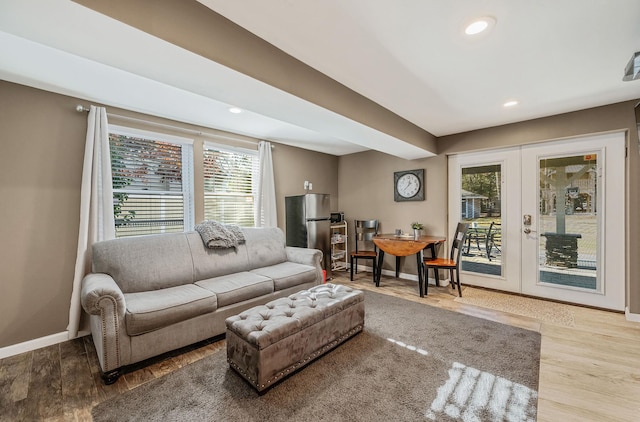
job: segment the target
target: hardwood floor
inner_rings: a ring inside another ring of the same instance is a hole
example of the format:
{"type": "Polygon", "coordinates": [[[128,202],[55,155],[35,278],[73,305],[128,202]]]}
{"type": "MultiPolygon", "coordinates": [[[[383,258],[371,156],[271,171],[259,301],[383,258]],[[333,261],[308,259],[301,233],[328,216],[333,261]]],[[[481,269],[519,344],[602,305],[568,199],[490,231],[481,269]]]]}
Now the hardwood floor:
{"type": "MultiPolygon", "coordinates": [[[[430,287],[428,296],[420,299],[416,282],[384,277],[378,289],[371,282],[371,274],[359,272],[352,283],[344,273],[335,274],[332,282],[392,295],[422,303],[539,332],[542,336],[538,412],[538,421],[638,421],[640,412],[640,323],[627,322],[622,314],[567,305],[575,315],[575,325],[571,327],[556,325],[536,319],[456,302],[454,292],[448,287],[430,287]]],[[[89,336],[0,360],[0,421],[90,421],[92,406],[205,357],[226,347],[224,339],[213,339],[163,356],[125,374],[113,385],[106,386],[101,382],[96,352],[89,336]]]]}

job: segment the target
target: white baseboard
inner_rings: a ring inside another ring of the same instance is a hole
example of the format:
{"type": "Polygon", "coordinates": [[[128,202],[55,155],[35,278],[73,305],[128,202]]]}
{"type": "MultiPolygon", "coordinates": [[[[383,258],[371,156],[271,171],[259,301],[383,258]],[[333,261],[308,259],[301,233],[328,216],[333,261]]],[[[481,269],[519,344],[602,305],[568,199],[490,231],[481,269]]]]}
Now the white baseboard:
{"type": "Polygon", "coordinates": [[[62,332],[35,339],[2,348],[0,348],[0,359],[41,348],[66,341],[68,340],[68,331],[62,332]]]}
{"type": "MultiPolygon", "coordinates": [[[[418,282],[418,278],[417,274],[410,274],[399,272],[399,278],[414,281],[418,282]]],[[[382,275],[388,276],[395,277],[395,270],[386,270],[384,269],[381,271],[382,275]]],[[[373,270],[371,266],[358,265],[358,271],[365,271],[372,272],[373,270]]],[[[440,286],[449,286],[449,279],[439,279],[440,286]]],[[[429,278],[428,281],[429,285],[435,286],[436,282],[435,283],[435,278],[429,278]]]]}
{"type": "Polygon", "coordinates": [[[625,309],[625,314],[626,320],[633,322],[640,322],[640,314],[630,313],[629,309],[627,306],[625,309]]]}
{"type": "MultiPolygon", "coordinates": [[[[414,281],[418,282],[418,276],[415,274],[408,274],[401,272],[399,272],[399,274],[398,278],[408,280],[414,281]]],[[[395,277],[396,272],[394,271],[396,270],[388,270],[382,269],[381,273],[386,276],[395,277]]],[[[371,268],[367,270],[371,271],[371,268]]]]}
{"type": "MultiPolygon", "coordinates": [[[[62,332],[35,339],[9,346],[0,348],[0,359],[16,355],[63,342],[69,340],[69,335],[68,331],[62,332]]],[[[83,331],[78,333],[78,338],[89,334],[91,332],[83,331]]]]}

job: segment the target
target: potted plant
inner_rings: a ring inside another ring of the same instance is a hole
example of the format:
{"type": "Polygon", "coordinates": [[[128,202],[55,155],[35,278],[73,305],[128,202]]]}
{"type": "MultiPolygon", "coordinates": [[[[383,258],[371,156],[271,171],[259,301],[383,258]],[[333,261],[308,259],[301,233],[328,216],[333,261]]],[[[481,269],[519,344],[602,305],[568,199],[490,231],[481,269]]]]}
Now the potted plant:
{"type": "Polygon", "coordinates": [[[413,222],[412,224],[411,222],[411,226],[414,231],[414,237],[417,238],[420,236],[422,229],[423,231],[424,225],[421,223],[417,222],[413,222]]]}

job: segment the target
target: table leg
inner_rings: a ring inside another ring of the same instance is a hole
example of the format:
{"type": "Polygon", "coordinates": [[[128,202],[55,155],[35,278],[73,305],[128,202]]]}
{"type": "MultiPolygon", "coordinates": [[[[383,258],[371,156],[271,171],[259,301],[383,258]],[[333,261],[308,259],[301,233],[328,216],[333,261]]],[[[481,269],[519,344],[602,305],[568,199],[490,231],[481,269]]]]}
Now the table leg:
{"type": "Polygon", "coordinates": [[[398,256],[396,256],[396,260],[395,277],[398,278],[399,278],[400,259],[400,257],[398,256]]]}
{"type": "Polygon", "coordinates": [[[380,287],[381,272],[382,264],[384,256],[384,251],[380,249],[379,251],[378,258],[376,273],[375,279],[376,283],[376,287],[380,287]]]}
{"type": "Polygon", "coordinates": [[[417,254],[416,252],[417,262],[417,271],[418,275],[419,291],[420,297],[424,297],[423,282],[422,265],[421,254],[419,251],[417,254]]]}

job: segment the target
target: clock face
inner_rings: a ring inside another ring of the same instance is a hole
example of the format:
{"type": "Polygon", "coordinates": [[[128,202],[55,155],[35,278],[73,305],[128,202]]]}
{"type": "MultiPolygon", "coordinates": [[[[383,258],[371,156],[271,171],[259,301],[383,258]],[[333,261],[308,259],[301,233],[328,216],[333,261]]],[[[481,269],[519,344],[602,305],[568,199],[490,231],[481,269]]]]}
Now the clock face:
{"type": "Polygon", "coordinates": [[[397,182],[396,187],[398,194],[404,198],[410,198],[414,196],[419,192],[420,188],[420,181],[416,175],[411,173],[407,173],[400,177],[397,182]]]}
{"type": "Polygon", "coordinates": [[[394,172],[394,201],[398,202],[411,201],[423,201],[425,197],[424,169],[416,169],[414,170],[407,170],[394,172]]]}

